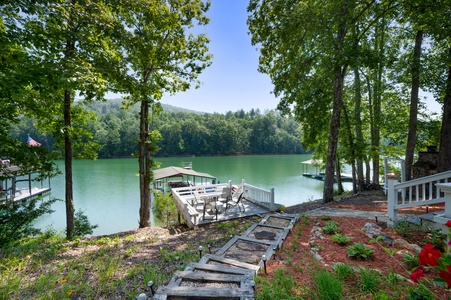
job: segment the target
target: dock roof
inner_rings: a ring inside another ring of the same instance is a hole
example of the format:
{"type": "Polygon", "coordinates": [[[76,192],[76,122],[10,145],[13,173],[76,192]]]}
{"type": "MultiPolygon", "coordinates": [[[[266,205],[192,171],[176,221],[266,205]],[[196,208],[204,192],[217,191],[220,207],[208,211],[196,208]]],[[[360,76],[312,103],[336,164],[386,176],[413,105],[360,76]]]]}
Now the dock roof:
{"type": "Polygon", "coordinates": [[[180,167],[171,166],[166,168],[158,169],[153,171],[154,179],[155,180],[159,180],[165,178],[177,177],[181,177],[185,175],[190,176],[202,177],[207,178],[213,178],[215,179],[216,177],[206,173],[203,173],[197,172],[191,169],[182,168],[180,167]]]}

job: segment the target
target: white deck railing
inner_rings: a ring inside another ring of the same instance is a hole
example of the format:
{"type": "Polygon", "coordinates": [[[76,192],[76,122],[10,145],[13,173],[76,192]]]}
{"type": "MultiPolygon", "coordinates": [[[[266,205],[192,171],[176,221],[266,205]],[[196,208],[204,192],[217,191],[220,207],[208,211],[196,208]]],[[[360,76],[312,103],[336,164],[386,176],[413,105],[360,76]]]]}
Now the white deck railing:
{"type": "Polygon", "coordinates": [[[202,192],[208,193],[211,192],[221,192],[224,188],[228,186],[227,184],[208,184],[210,185],[194,186],[175,188],[173,188],[172,191],[173,198],[180,214],[180,215],[189,227],[191,228],[197,225],[197,219],[201,216],[196,210],[191,204],[194,197],[194,192],[202,189],[202,192]]]}
{"type": "MultiPolygon", "coordinates": [[[[207,194],[211,192],[214,193],[222,192],[224,188],[232,186],[230,180],[229,183],[204,185],[200,186],[194,186],[175,188],[172,189],[172,195],[181,217],[189,227],[193,227],[201,216],[191,204],[194,197],[194,193],[195,191],[205,193],[207,194]]],[[[275,211],[274,200],[274,187],[269,191],[248,184],[243,180],[241,184],[232,196],[237,197],[243,192],[243,198],[256,204],[265,207],[271,211],[275,211]]]]}
{"type": "Polygon", "coordinates": [[[272,189],[270,191],[266,190],[244,183],[244,195],[245,199],[250,201],[254,203],[265,207],[271,211],[275,211],[274,200],[274,188],[270,188],[272,189]]]}
{"type": "Polygon", "coordinates": [[[400,183],[396,180],[388,179],[387,196],[387,209],[389,221],[388,222],[391,227],[398,221],[397,216],[398,209],[419,206],[425,206],[433,204],[446,202],[445,201],[444,193],[440,189],[436,187],[436,183],[444,183],[451,182],[451,171],[445,172],[405,182],[400,183]]]}

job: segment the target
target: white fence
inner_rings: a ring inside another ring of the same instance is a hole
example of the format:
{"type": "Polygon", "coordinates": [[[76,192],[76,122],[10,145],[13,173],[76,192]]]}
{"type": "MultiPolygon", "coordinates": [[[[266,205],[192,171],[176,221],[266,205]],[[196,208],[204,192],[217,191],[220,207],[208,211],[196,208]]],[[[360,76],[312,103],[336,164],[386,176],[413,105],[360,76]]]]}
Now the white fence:
{"type": "Polygon", "coordinates": [[[254,203],[265,207],[268,209],[273,212],[275,210],[274,201],[274,188],[270,188],[272,189],[270,191],[266,190],[244,183],[244,195],[245,199],[250,201],[254,203]]]}
{"type": "Polygon", "coordinates": [[[398,209],[419,206],[425,206],[433,204],[445,202],[445,197],[443,192],[437,186],[438,183],[446,183],[451,182],[451,171],[441,173],[405,182],[400,183],[395,179],[388,179],[387,194],[387,206],[389,222],[389,225],[393,226],[398,219],[397,216],[398,209]]]}

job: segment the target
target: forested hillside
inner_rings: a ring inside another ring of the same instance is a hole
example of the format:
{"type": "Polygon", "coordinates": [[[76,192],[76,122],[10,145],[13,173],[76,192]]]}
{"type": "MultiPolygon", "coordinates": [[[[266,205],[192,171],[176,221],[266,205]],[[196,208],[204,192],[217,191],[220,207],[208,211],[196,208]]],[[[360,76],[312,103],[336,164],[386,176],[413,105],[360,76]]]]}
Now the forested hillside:
{"type": "MultiPolygon", "coordinates": [[[[162,136],[158,144],[159,148],[156,156],[171,156],[194,155],[198,156],[219,155],[254,154],[299,154],[305,152],[300,141],[300,125],[292,117],[282,116],[274,110],[262,113],[257,109],[246,112],[242,110],[225,114],[210,114],[191,111],[163,104],[164,110],[160,115],[154,117],[151,122],[151,130],[159,130],[162,136]]],[[[95,141],[101,146],[97,153],[100,158],[121,157],[128,157],[132,155],[138,150],[139,120],[139,110],[137,106],[122,110],[122,104],[120,98],[103,102],[95,102],[87,108],[96,114],[96,118],[90,122],[89,127],[95,141]]],[[[49,135],[37,132],[33,124],[33,120],[24,117],[11,131],[11,137],[26,141],[28,134],[48,148],[57,151],[54,139],[49,135]]]]}

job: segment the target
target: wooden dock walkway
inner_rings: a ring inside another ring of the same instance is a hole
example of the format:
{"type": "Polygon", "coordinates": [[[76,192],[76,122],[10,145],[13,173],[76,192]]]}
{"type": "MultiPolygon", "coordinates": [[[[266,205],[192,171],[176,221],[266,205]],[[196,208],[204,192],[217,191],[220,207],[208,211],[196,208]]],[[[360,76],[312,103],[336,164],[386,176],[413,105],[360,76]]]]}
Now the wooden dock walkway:
{"type": "Polygon", "coordinates": [[[271,214],[266,216],[258,223],[253,224],[247,231],[240,236],[232,237],[230,241],[215,253],[203,255],[199,261],[190,263],[184,271],[177,271],[167,286],[159,286],[151,299],[160,300],[168,300],[172,299],[183,300],[203,299],[238,300],[254,300],[254,277],[258,275],[259,271],[281,246],[286,237],[298,220],[298,216],[289,214],[271,214]]]}

